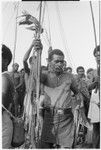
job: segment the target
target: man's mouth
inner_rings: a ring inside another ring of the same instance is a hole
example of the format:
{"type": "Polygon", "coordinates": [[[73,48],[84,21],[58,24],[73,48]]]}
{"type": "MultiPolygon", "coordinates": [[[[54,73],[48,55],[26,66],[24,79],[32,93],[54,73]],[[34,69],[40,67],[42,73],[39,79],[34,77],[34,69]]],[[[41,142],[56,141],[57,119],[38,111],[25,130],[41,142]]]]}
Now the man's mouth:
{"type": "Polygon", "coordinates": [[[60,72],[64,69],[61,67],[55,67],[55,69],[56,71],[60,72]]]}

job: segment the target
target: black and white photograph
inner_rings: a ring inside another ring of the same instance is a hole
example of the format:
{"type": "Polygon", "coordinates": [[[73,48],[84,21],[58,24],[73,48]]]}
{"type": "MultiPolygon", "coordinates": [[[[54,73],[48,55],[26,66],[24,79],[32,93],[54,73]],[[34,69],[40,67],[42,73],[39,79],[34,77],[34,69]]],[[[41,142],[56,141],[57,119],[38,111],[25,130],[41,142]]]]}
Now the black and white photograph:
{"type": "Polygon", "coordinates": [[[2,140],[1,145],[1,149],[100,149],[100,43],[101,9],[101,1],[86,1],[80,0],[82,1],[1,1],[1,25],[2,31],[1,54],[1,79],[2,83],[1,88],[2,95],[1,106],[1,122],[2,126],[1,131],[2,140]]]}

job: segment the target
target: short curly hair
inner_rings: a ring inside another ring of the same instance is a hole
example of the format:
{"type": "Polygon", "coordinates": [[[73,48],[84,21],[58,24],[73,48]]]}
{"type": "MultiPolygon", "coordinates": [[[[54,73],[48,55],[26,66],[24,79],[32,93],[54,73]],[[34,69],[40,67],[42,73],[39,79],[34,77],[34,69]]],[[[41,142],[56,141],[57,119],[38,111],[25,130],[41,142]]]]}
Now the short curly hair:
{"type": "Polygon", "coordinates": [[[93,68],[89,68],[86,73],[88,74],[90,72],[94,70],[93,68]]]}
{"type": "Polygon", "coordinates": [[[8,65],[9,65],[12,59],[12,55],[11,51],[6,45],[2,44],[2,57],[3,59],[7,59],[8,61],[8,65]]]}
{"type": "Polygon", "coordinates": [[[81,69],[85,71],[84,67],[80,66],[79,67],[78,66],[76,70],[77,74],[79,72],[77,71],[81,69]]]}
{"type": "Polygon", "coordinates": [[[72,72],[72,68],[71,67],[67,67],[66,70],[71,70],[72,72]]]}
{"type": "Polygon", "coordinates": [[[65,57],[64,56],[64,54],[61,50],[57,49],[52,50],[49,54],[48,59],[50,62],[53,58],[54,53],[55,54],[61,56],[65,57]]]}

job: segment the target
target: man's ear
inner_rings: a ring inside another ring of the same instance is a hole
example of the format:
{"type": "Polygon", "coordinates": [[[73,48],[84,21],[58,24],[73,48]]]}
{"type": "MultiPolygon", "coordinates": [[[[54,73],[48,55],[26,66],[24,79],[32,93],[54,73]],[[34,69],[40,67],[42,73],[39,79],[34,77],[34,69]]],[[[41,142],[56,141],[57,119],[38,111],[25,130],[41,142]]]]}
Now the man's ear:
{"type": "Polygon", "coordinates": [[[49,64],[51,62],[49,58],[46,58],[47,63],[49,64]]]}

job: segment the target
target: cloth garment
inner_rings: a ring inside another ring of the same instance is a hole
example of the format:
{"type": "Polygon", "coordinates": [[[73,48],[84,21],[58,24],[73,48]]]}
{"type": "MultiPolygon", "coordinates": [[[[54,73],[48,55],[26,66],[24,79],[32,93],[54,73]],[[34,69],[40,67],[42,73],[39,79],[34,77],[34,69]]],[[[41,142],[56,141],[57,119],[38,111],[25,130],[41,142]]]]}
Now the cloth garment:
{"type": "Polygon", "coordinates": [[[44,100],[44,107],[45,111],[44,113],[43,128],[41,138],[41,140],[48,143],[52,143],[63,146],[64,147],[72,147],[73,142],[74,138],[74,124],[72,111],[71,106],[71,93],[69,87],[69,82],[65,83],[64,82],[61,86],[54,88],[50,88],[45,86],[45,92],[48,96],[48,98],[44,100]],[[59,107],[61,113],[61,108],[63,113],[61,114],[58,113],[58,109],[59,107]],[[59,98],[60,96],[60,100],[59,98]]]}
{"type": "Polygon", "coordinates": [[[96,94],[95,92],[95,88],[92,92],[90,103],[88,115],[88,118],[91,119],[91,123],[96,123],[100,121],[100,109],[98,105],[97,105],[99,102],[99,94],[98,90],[96,94]]]}

